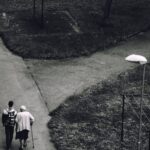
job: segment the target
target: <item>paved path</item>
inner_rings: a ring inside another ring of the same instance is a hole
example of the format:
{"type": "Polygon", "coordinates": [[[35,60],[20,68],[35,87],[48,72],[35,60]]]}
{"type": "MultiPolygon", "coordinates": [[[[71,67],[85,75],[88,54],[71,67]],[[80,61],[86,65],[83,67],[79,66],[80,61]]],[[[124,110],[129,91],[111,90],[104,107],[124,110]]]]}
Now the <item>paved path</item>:
{"type": "MultiPolygon", "coordinates": [[[[4,47],[3,43],[0,38],[0,111],[1,111],[6,107],[9,100],[14,100],[16,107],[18,111],[21,104],[22,105],[23,104],[27,106],[28,110],[32,112],[32,113],[35,117],[36,120],[33,127],[35,146],[35,150],[54,150],[52,143],[50,143],[50,139],[49,132],[46,125],[49,120],[48,111],[45,106],[45,105],[42,100],[39,92],[34,81],[32,79],[30,75],[27,70],[26,66],[21,58],[13,55],[4,47]]],[[[4,150],[5,148],[5,138],[4,129],[0,123],[0,150],[4,150]]],[[[19,146],[19,141],[17,140],[13,140],[12,150],[17,150],[19,146]]],[[[32,145],[31,138],[28,142],[28,150],[32,150],[32,145]]]]}
{"type": "Polygon", "coordinates": [[[120,73],[125,71],[130,68],[135,67],[135,64],[132,64],[125,61],[125,57],[133,53],[148,56],[150,56],[149,47],[150,49],[150,33],[146,34],[141,34],[136,38],[130,39],[126,42],[122,43],[116,47],[110,49],[104,52],[98,52],[93,55],[89,57],[84,57],[80,58],[56,61],[54,60],[26,60],[26,64],[28,65],[30,70],[40,89],[44,99],[48,106],[49,111],[52,111],[58,107],[66,98],[70,96],[81,92],[88,87],[111,77],[116,77],[120,73]]]}

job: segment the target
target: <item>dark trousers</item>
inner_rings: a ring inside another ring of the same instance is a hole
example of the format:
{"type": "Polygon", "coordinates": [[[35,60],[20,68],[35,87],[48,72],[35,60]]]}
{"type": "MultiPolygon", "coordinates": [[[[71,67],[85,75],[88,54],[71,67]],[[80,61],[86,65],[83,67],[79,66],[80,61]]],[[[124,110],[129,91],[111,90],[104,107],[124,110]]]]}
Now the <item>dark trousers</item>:
{"type": "Polygon", "coordinates": [[[10,148],[12,142],[14,130],[14,126],[5,126],[6,142],[7,149],[8,148],[10,148]]]}

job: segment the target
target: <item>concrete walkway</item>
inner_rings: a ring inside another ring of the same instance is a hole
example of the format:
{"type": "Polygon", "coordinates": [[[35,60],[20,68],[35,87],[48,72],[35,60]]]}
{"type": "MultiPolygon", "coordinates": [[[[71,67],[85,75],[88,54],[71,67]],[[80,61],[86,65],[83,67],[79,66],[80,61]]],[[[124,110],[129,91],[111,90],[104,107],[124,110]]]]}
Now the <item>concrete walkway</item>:
{"type": "MultiPolygon", "coordinates": [[[[0,38],[0,111],[2,112],[4,108],[6,108],[9,100],[14,100],[16,109],[19,111],[20,104],[21,105],[26,105],[29,111],[34,115],[36,120],[33,126],[34,139],[35,145],[35,150],[54,150],[53,144],[51,142],[50,144],[50,139],[49,132],[47,127],[47,123],[49,120],[48,111],[43,102],[40,95],[39,91],[36,86],[35,82],[33,81],[31,76],[28,72],[23,60],[19,57],[12,55],[6,48],[3,44],[3,43],[0,38]]],[[[0,123],[0,150],[4,150],[5,148],[5,138],[4,129],[0,123]]],[[[16,150],[19,149],[19,141],[14,139],[13,142],[12,146],[12,150],[16,150]]],[[[31,134],[29,134],[30,138],[28,141],[28,150],[32,150],[32,145],[31,134]]]]}

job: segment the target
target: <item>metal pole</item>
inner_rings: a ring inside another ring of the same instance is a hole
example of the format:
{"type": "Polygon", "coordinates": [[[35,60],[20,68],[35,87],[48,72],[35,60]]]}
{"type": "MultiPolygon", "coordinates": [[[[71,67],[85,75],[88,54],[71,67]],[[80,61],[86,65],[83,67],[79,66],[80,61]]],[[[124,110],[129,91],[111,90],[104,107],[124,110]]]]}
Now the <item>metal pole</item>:
{"type": "Polygon", "coordinates": [[[148,131],[149,135],[149,150],[150,150],[150,131],[148,131]]]}
{"type": "Polygon", "coordinates": [[[44,0],[42,0],[41,7],[41,26],[43,29],[44,23],[44,0]]]}
{"type": "Polygon", "coordinates": [[[140,116],[139,127],[139,131],[138,144],[138,150],[141,150],[141,139],[142,125],[142,115],[143,105],[143,101],[144,87],[145,73],[146,64],[145,63],[143,69],[143,73],[142,86],[141,96],[140,105],[140,116]]]}
{"type": "Polygon", "coordinates": [[[33,0],[33,18],[35,18],[35,0],[33,0]]]}
{"type": "Polygon", "coordinates": [[[123,140],[124,134],[124,111],[125,99],[125,95],[123,93],[122,98],[122,119],[121,132],[121,145],[122,143],[124,139],[123,140]]]}

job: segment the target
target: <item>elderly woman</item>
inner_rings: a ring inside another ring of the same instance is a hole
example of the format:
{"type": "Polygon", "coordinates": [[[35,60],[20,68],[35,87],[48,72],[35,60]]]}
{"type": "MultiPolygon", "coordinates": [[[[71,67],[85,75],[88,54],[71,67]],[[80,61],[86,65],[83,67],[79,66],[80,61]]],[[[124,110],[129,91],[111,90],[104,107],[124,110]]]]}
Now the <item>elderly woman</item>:
{"type": "Polygon", "coordinates": [[[17,114],[16,119],[16,139],[19,139],[20,141],[20,146],[19,150],[23,150],[23,146],[26,147],[27,145],[28,134],[34,121],[34,118],[31,113],[26,110],[26,106],[23,106],[23,104],[20,108],[20,112],[17,114]],[[24,140],[24,144],[23,142],[24,140]]]}

